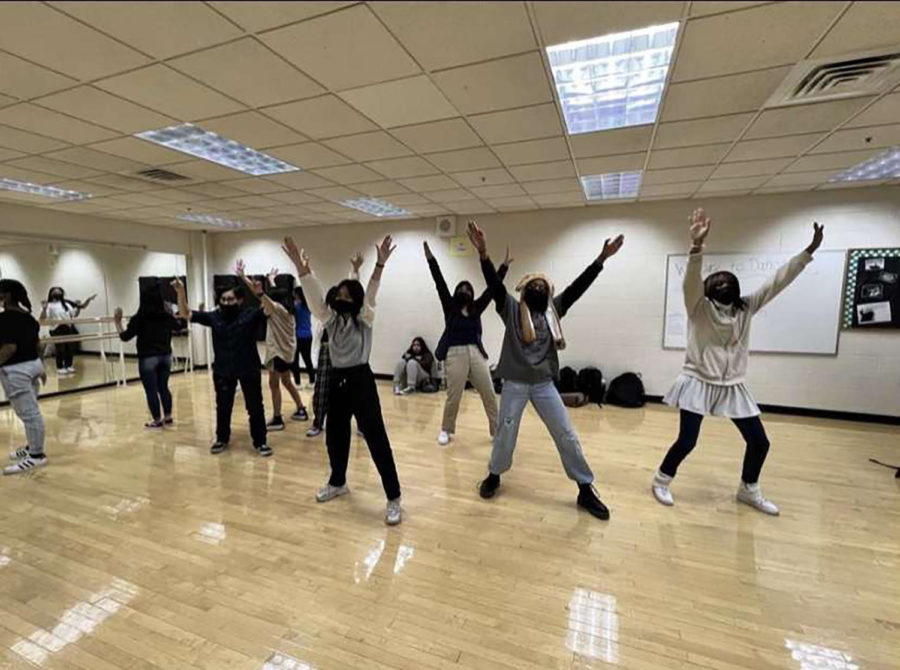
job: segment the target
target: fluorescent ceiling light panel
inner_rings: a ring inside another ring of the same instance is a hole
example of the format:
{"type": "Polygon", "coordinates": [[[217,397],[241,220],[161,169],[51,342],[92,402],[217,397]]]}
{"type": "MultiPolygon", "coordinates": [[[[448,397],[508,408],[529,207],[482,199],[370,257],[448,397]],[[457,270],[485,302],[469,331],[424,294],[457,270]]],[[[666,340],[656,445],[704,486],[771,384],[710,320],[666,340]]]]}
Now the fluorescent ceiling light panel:
{"type": "Polygon", "coordinates": [[[357,198],[342,200],[338,203],[346,207],[355,209],[380,218],[387,217],[402,217],[411,215],[410,211],[401,208],[384,201],[373,198],[357,198]]]}
{"type": "Polygon", "coordinates": [[[585,195],[588,200],[606,200],[635,198],[639,191],[642,179],[642,171],[634,171],[632,172],[621,172],[582,176],[581,180],[585,195]]]}
{"type": "Polygon", "coordinates": [[[875,156],[832,177],[829,181],[834,182],[890,179],[900,177],[900,147],[894,147],[875,156]]]}
{"type": "Polygon", "coordinates": [[[257,176],[298,171],[300,168],[258,151],[212,132],[191,124],[185,124],[137,133],[136,137],[206,160],[213,162],[249,175],[257,176]]]}
{"type": "Polygon", "coordinates": [[[199,223],[221,228],[232,229],[239,229],[244,228],[244,223],[239,221],[226,219],[208,214],[201,214],[190,213],[175,217],[181,220],[190,222],[199,223]]]}
{"type": "Polygon", "coordinates": [[[547,53],[569,135],[652,123],[656,120],[679,25],[676,22],[547,47],[547,53]]]}
{"type": "Polygon", "coordinates": [[[92,197],[91,193],[80,192],[62,189],[54,187],[0,177],[0,189],[20,192],[50,198],[69,201],[76,201],[86,199],[92,197]]]}

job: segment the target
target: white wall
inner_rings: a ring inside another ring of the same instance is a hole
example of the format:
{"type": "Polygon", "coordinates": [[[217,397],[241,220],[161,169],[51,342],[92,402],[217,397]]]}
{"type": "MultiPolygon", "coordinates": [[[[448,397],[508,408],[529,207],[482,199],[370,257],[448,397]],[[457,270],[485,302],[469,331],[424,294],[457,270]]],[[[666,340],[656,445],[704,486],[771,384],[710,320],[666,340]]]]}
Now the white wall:
{"type": "MultiPolygon", "coordinates": [[[[808,245],[814,220],[826,225],[825,249],[900,245],[900,189],[893,187],[736,198],[712,198],[705,201],[678,201],[490,215],[478,218],[486,231],[492,255],[499,264],[508,243],[516,260],[506,284],[511,288],[526,271],[546,271],[561,289],[601,250],[604,238],[622,232],[627,242],[619,255],[611,259],[593,287],[563,321],[569,347],[561,356],[563,366],[599,365],[608,379],[628,369],[642,373],[648,394],[662,395],[680,371],[683,353],[661,349],[662,337],[666,255],[683,252],[688,247],[686,221],[693,206],[705,205],[715,224],[709,240],[708,251],[796,251],[808,245]]],[[[376,372],[388,373],[413,336],[422,334],[433,348],[443,328],[440,308],[422,253],[422,239],[430,242],[450,285],[466,277],[478,288],[484,285],[476,257],[452,258],[446,242],[435,237],[433,219],[414,221],[337,225],[290,230],[219,234],[212,236],[212,273],[228,273],[239,256],[245,259],[251,272],[264,272],[274,264],[288,269],[289,263],[279,248],[280,236],[290,232],[310,253],[315,271],[328,286],[346,275],[350,253],[360,248],[367,255],[364,280],[375,262],[373,244],[389,231],[399,246],[384,275],[371,363],[376,372]]],[[[900,415],[900,332],[841,332],[837,357],[753,353],[748,382],[760,403],[894,415],[900,415]]],[[[484,315],[485,344],[494,361],[500,350],[502,327],[493,310],[484,315]]]]}

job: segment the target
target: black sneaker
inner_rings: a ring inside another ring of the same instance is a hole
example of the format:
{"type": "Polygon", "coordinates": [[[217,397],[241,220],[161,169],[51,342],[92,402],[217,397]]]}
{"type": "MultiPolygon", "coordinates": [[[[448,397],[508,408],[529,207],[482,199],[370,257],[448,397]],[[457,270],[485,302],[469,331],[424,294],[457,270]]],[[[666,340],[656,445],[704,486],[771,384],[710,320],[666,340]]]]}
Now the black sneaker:
{"type": "Polygon", "coordinates": [[[217,441],[211,446],[210,451],[211,454],[219,454],[225,451],[228,447],[228,442],[221,442],[217,441]]]}
{"type": "Polygon", "coordinates": [[[282,417],[278,416],[279,417],[274,417],[271,421],[267,423],[266,427],[268,432],[277,431],[281,431],[285,430],[285,425],[282,417]]]}
{"type": "Polygon", "coordinates": [[[264,457],[268,457],[272,456],[274,452],[271,447],[266,444],[253,448],[258,452],[260,456],[264,457]]]}
{"type": "Polygon", "coordinates": [[[581,507],[597,518],[603,520],[608,520],[610,516],[609,510],[600,499],[592,485],[580,485],[580,489],[576,504],[581,507]]]}
{"type": "Polygon", "coordinates": [[[291,415],[291,420],[296,421],[307,421],[309,418],[306,408],[300,408],[291,415]]]}
{"type": "Polygon", "coordinates": [[[500,475],[490,474],[480,483],[479,493],[482,498],[487,499],[492,498],[496,493],[500,485],[500,475]]]}

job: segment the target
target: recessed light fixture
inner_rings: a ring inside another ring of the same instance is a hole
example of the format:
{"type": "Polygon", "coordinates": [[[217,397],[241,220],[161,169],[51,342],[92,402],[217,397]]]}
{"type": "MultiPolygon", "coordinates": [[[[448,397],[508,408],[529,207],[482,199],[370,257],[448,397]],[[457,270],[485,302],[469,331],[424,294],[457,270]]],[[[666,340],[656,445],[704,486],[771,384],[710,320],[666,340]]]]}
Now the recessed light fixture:
{"type": "Polygon", "coordinates": [[[251,175],[257,176],[298,171],[300,168],[258,151],[212,132],[191,124],[184,124],[137,133],[136,137],[251,175]]]}
{"type": "Polygon", "coordinates": [[[900,177],[900,147],[894,147],[883,152],[840,173],[829,179],[830,182],[876,180],[896,178],[900,177]]]}
{"type": "Polygon", "coordinates": [[[385,217],[402,217],[411,215],[410,211],[401,208],[384,201],[373,198],[355,198],[351,199],[340,200],[339,204],[380,218],[385,217]]]}
{"type": "Polygon", "coordinates": [[[181,220],[190,222],[199,223],[221,228],[232,229],[240,229],[246,227],[243,222],[221,218],[210,214],[201,214],[189,213],[175,217],[181,220]]]}
{"type": "Polygon", "coordinates": [[[675,22],[546,47],[547,53],[568,130],[570,135],[651,123],[655,122],[672,55],[679,24],[675,22]]]}
{"type": "Polygon", "coordinates": [[[588,200],[606,200],[635,198],[639,191],[642,179],[642,171],[634,171],[632,172],[621,172],[582,176],[581,180],[585,195],[588,200]]]}
{"type": "Polygon", "coordinates": [[[62,200],[73,201],[83,200],[92,197],[91,193],[80,192],[62,189],[56,187],[15,180],[7,178],[0,178],[0,189],[20,192],[45,197],[62,200]]]}

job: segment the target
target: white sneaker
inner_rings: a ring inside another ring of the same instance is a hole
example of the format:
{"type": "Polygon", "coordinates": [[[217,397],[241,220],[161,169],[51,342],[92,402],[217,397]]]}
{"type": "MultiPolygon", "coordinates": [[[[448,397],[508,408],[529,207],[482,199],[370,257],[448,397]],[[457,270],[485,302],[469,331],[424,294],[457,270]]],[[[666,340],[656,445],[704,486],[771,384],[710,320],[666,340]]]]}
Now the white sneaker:
{"type": "Polygon", "coordinates": [[[450,434],[446,431],[442,430],[439,434],[437,440],[438,444],[442,446],[447,445],[451,440],[450,434]]]}
{"type": "Polygon", "coordinates": [[[741,481],[736,497],[737,501],[744,503],[766,514],[774,516],[778,516],[780,512],[778,507],[772,502],[766,499],[762,494],[758,483],[752,484],[747,484],[741,481]]]}
{"type": "Polygon", "coordinates": [[[9,453],[9,459],[12,461],[18,461],[28,457],[29,453],[27,446],[18,449],[9,453]]]}
{"type": "Polygon", "coordinates": [[[402,511],[400,498],[398,497],[397,499],[388,501],[386,506],[385,519],[385,523],[390,526],[392,526],[400,524],[402,520],[402,511]]]}
{"type": "Polygon", "coordinates": [[[412,386],[407,386],[406,388],[402,389],[401,394],[404,395],[408,395],[413,393],[416,391],[416,387],[412,386]]]}
{"type": "Polygon", "coordinates": [[[398,395],[398,396],[403,394],[403,389],[399,386],[394,386],[393,389],[394,395],[398,395]]]}
{"type": "Polygon", "coordinates": [[[674,506],[674,500],[670,488],[673,477],[664,474],[664,473],[657,471],[652,481],[651,488],[653,494],[658,502],[666,506],[674,506]]]}
{"type": "Polygon", "coordinates": [[[335,498],[349,493],[349,489],[347,485],[337,487],[327,484],[317,491],[316,497],[316,501],[321,503],[329,501],[335,498]]]}
{"type": "Polygon", "coordinates": [[[69,366],[66,370],[67,374],[75,374],[76,372],[76,368],[75,370],[74,366],[69,366]]]}
{"type": "Polygon", "coordinates": [[[45,455],[40,457],[35,457],[29,456],[15,464],[4,468],[3,473],[5,475],[13,475],[22,473],[45,466],[48,462],[48,459],[45,455]]]}

